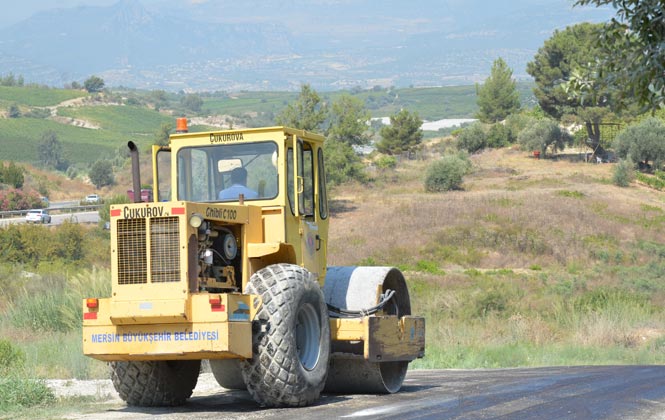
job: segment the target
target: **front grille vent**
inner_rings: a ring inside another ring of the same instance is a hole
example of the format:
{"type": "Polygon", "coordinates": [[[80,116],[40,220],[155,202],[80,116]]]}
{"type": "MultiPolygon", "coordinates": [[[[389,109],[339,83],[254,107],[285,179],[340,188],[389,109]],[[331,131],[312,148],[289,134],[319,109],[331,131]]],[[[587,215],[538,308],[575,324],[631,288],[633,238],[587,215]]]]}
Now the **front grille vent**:
{"type": "Polygon", "coordinates": [[[179,217],[165,217],[163,218],[133,219],[121,219],[117,221],[117,252],[118,284],[144,284],[149,282],[178,282],[180,278],[179,231],[179,217]],[[149,231],[145,228],[148,222],[149,231]],[[149,236],[149,246],[147,240],[149,236]]]}

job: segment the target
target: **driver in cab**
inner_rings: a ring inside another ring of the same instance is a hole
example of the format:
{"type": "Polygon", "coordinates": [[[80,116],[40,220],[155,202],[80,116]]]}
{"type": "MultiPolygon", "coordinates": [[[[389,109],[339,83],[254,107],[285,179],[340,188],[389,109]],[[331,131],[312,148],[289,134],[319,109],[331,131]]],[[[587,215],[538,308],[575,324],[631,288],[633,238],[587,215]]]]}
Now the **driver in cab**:
{"type": "Polygon", "coordinates": [[[254,199],[258,198],[258,193],[246,186],[247,180],[247,170],[241,167],[237,167],[232,170],[230,178],[231,180],[231,186],[220,191],[218,195],[218,200],[237,200],[240,194],[243,194],[245,199],[254,199]]]}

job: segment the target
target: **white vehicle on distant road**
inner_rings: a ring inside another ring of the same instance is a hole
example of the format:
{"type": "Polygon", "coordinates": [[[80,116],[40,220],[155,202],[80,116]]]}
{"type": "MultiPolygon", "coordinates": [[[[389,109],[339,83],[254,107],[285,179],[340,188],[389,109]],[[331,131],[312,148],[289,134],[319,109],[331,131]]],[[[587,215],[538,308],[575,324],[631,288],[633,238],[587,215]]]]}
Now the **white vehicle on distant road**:
{"type": "Polygon", "coordinates": [[[102,202],[101,197],[97,194],[89,194],[84,198],[83,202],[87,204],[98,204],[102,202]]]}
{"type": "Polygon", "coordinates": [[[47,210],[41,209],[34,209],[28,211],[26,215],[26,219],[25,219],[27,223],[51,223],[51,216],[49,215],[47,210]]]}

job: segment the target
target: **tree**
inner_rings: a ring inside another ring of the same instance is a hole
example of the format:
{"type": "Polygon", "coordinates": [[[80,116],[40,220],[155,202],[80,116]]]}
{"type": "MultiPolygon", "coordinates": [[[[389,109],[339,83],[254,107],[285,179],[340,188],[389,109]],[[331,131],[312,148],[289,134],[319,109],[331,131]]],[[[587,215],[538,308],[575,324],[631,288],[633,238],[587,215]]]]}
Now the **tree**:
{"type": "Polygon", "coordinates": [[[170,134],[174,127],[171,123],[162,123],[159,130],[156,132],[155,137],[153,143],[160,146],[167,146],[169,143],[169,138],[170,134]]]}
{"type": "Polygon", "coordinates": [[[416,151],[420,145],[423,137],[423,133],[421,127],[423,122],[419,117],[417,113],[411,113],[404,109],[390,117],[390,125],[382,127],[380,131],[381,139],[376,145],[379,152],[391,155],[400,154],[406,152],[411,153],[416,151]]]}
{"type": "Polygon", "coordinates": [[[150,92],[148,96],[149,100],[153,102],[155,110],[159,110],[168,106],[168,98],[167,93],[163,90],[155,90],[150,92]]]}
{"type": "Polygon", "coordinates": [[[106,160],[97,160],[92,166],[89,172],[89,177],[91,182],[98,188],[108,185],[112,185],[115,181],[111,162],[106,160]]]}
{"type": "Polygon", "coordinates": [[[297,99],[292,103],[288,104],[286,108],[276,117],[276,124],[310,131],[320,131],[321,126],[327,117],[327,108],[316,91],[311,88],[309,84],[302,84],[301,91],[297,99]]]}
{"type": "Polygon", "coordinates": [[[612,0],[577,0],[574,5],[596,5],[597,7],[611,5],[617,9],[617,16],[600,28],[596,46],[601,50],[595,66],[599,70],[598,78],[607,86],[612,86],[616,88],[615,99],[622,108],[634,100],[647,109],[655,110],[665,106],[665,78],[663,78],[663,67],[665,63],[665,31],[663,31],[662,19],[665,12],[665,4],[660,0],[627,0],[619,2],[612,0]]]}
{"type": "Polygon", "coordinates": [[[342,184],[349,181],[354,180],[361,182],[365,181],[366,177],[363,165],[360,158],[349,144],[329,137],[324,144],[324,150],[326,161],[326,180],[329,187],[342,184]]]}
{"type": "Polygon", "coordinates": [[[579,105],[579,101],[570,98],[562,83],[570,78],[571,74],[589,61],[594,61],[599,54],[598,48],[594,45],[597,31],[600,26],[588,23],[584,23],[567,27],[562,31],[556,30],[538,51],[531,62],[527,63],[527,71],[535,80],[536,86],[533,90],[540,106],[545,113],[558,120],[563,114],[572,114],[579,105]]]}
{"type": "Polygon", "coordinates": [[[90,93],[94,93],[101,92],[104,88],[105,83],[103,79],[97,76],[93,75],[84,81],[84,89],[90,93]]]}
{"type": "Polygon", "coordinates": [[[512,78],[512,71],[502,58],[498,58],[493,63],[490,75],[485,81],[484,85],[476,85],[477,97],[477,102],[479,109],[477,117],[481,121],[487,123],[493,123],[504,120],[507,116],[518,111],[520,107],[519,94],[516,87],[516,83],[512,78]]]}
{"type": "Polygon", "coordinates": [[[42,134],[41,141],[38,147],[38,159],[44,166],[60,170],[65,170],[68,166],[66,161],[63,156],[63,147],[56,134],[53,130],[47,130],[42,134]]]}
{"type": "Polygon", "coordinates": [[[359,99],[348,94],[344,94],[332,103],[332,107],[330,115],[330,125],[327,134],[328,138],[343,142],[350,145],[363,145],[368,143],[369,139],[365,134],[371,116],[368,110],[364,107],[364,103],[359,99]]]}
{"type": "Polygon", "coordinates": [[[647,169],[651,167],[650,161],[656,169],[660,169],[665,161],[665,142],[662,141],[665,137],[665,124],[656,118],[649,118],[639,123],[629,126],[620,133],[615,140],[614,146],[617,155],[622,158],[628,158],[640,163],[640,168],[647,169]]]}
{"type": "Polygon", "coordinates": [[[582,23],[555,32],[551,38],[545,41],[544,46],[539,49],[532,62],[527,63],[527,72],[534,77],[536,84],[534,93],[542,110],[551,117],[558,119],[565,115],[573,115],[588,130],[586,143],[596,154],[605,154],[600,142],[601,138],[600,123],[611,115],[612,99],[612,88],[606,85],[596,83],[596,70],[589,67],[588,63],[596,61],[601,54],[596,41],[601,24],[582,23]]]}
{"type": "Polygon", "coordinates": [[[194,94],[186,94],[181,100],[181,105],[187,109],[196,113],[201,112],[203,101],[198,95],[194,94]]]}
{"type": "Polygon", "coordinates": [[[523,150],[534,151],[539,151],[543,157],[545,156],[547,149],[551,148],[553,153],[563,149],[566,145],[571,143],[572,137],[567,132],[563,131],[555,121],[547,119],[539,120],[534,124],[529,126],[520,132],[518,137],[518,141],[523,150]]]}
{"type": "Polygon", "coordinates": [[[0,183],[4,183],[12,186],[15,188],[19,189],[23,187],[25,178],[24,177],[24,173],[25,171],[23,167],[17,165],[11,160],[6,168],[0,164],[0,183]]]}

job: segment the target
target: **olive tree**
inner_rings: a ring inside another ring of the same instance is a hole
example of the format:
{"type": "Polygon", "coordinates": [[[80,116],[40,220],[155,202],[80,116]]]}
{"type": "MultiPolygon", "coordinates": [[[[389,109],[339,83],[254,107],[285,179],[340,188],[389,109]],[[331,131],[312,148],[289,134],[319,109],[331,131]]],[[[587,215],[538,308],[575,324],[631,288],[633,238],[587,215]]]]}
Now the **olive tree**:
{"type": "Polygon", "coordinates": [[[616,137],[614,147],[618,156],[622,158],[629,158],[639,163],[641,168],[648,169],[653,164],[655,168],[661,168],[665,160],[665,126],[661,120],[654,118],[649,118],[639,123],[630,126],[625,129],[616,137]]]}
{"type": "Polygon", "coordinates": [[[518,137],[518,142],[521,146],[522,150],[535,151],[539,151],[543,157],[549,148],[554,153],[564,148],[572,142],[572,136],[565,131],[561,129],[555,121],[547,119],[538,120],[538,121],[521,131],[518,137]]]}

